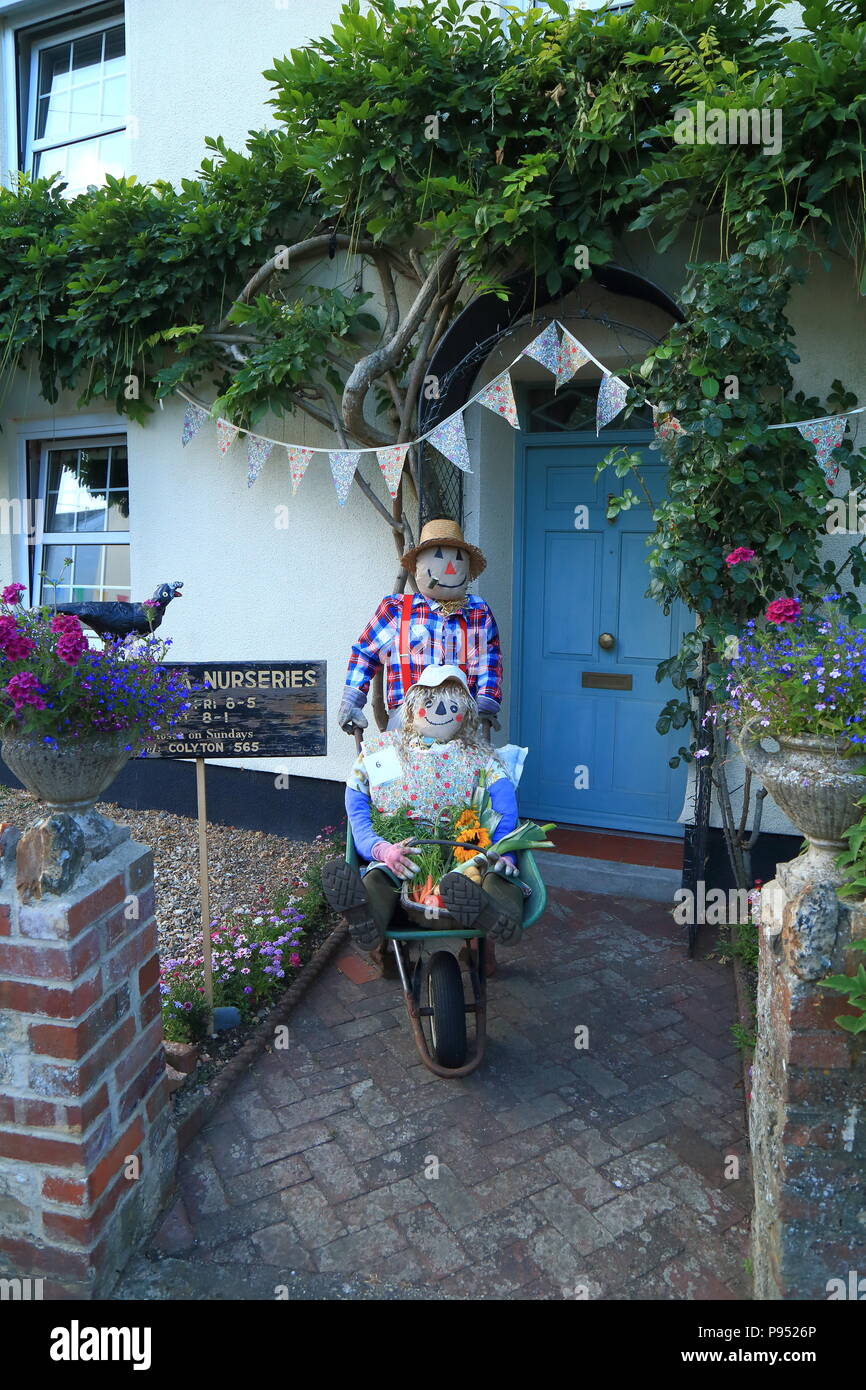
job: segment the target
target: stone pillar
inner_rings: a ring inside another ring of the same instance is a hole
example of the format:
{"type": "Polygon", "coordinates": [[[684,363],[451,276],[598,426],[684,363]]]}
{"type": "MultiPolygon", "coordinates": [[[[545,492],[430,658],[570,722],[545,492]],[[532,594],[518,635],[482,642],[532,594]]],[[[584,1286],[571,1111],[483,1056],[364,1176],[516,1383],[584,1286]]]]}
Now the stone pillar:
{"type": "Polygon", "coordinates": [[[165,1080],[151,853],[111,823],[91,813],[89,819],[55,815],[21,837],[6,829],[0,849],[3,877],[0,887],[0,1271],[6,1277],[41,1279],[44,1298],[102,1298],[110,1289],[139,1237],[155,1217],[172,1181],[176,1151],[165,1080]]]}
{"type": "Polygon", "coordinates": [[[844,996],[820,987],[820,981],[833,973],[852,973],[864,960],[863,953],[849,949],[852,939],[866,935],[866,911],[840,902],[833,882],[806,882],[794,866],[781,866],[774,881],[762,891],[761,910],[757,1045],[754,1061],[750,1129],[755,1195],[753,1250],[756,1298],[767,1300],[822,1300],[851,1297],[859,1276],[866,1276],[866,1191],[863,1174],[866,1157],[866,1050],[863,1037],[849,1034],[834,1021],[838,1015],[853,1013],[844,996]]]}

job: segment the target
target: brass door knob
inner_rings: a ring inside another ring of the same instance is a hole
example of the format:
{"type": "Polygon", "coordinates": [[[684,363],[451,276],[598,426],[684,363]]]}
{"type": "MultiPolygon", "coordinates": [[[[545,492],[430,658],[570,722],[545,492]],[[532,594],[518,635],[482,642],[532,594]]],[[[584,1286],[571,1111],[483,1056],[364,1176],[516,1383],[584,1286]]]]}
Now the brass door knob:
{"type": "Polygon", "coordinates": [[[613,634],[606,632],[599,634],[598,643],[603,650],[611,650],[615,645],[615,638],[613,634]]]}

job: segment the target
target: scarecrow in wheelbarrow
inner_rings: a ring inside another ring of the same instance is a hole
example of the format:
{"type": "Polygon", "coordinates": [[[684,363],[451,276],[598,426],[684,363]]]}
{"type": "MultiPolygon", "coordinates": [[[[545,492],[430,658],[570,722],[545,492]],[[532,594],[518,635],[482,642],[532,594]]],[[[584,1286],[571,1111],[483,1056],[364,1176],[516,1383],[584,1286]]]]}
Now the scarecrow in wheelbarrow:
{"type": "Polygon", "coordinates": [[[545,907],[544,889],[530,850],[547,846],[546,827],[519,825],[515,786],[500,755],[480,735],[478,707],[462,671],[455,665],[428,665],[407,692],[400,726],[365,738],[347,782],[346,802],[349,824],[346,858],[330,861],[323,869],[323,888],[329,904],[346,919],[354,941],[384,964],[383,947],[392,947],[416,1039],[424,1062],[439,1075],[464,1075],[478,1065],[483,1051],[486,977],[491,956],[487,942],[513,943],[545,907]],[[466,1007],[458,957],[440,950],[425,964],[424,942],[437,937],[464,938],[460,959],[468,965],[475,1001],[466,1007]],[[466,1063],[465,1012],[476,1016],[475,1058],[466,1063]],[[401,945],[420,943],[419,957],[403,959],[401,945]],[[433,1044],[428,1046],[420,1023],[429,1017],[433,1044]],[[425,986],[429,995],[426,1007],[419,1002],[425,986]]]}

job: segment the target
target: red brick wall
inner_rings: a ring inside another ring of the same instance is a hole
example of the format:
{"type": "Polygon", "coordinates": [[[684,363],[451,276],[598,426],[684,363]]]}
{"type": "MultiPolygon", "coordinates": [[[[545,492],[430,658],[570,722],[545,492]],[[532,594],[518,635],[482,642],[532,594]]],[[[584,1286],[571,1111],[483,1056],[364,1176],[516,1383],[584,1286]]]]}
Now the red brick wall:
{"type": "Polygon", "coordinates": [[[151,852],[128,841],[86,870],[67,897],[23,903],[12,884],[0,889],[0,1268],[15,1274],[45,1277],[45,1297],[86,1296],[103,1293],[128,1254],[132,1237],[155,1214],[169,1182],[174,1160],[174,1142],[168,1114],[158,988],[157,942],[151,852]]]}
{"type": "Polygon", "coordinates": [[[850,940],[866,934],[864,911],[816,897],[809,888],[797,895],[783,894],[775,906],[776,916],[762,923],[759,966],[758,1041],[754,1063],[750,1123],[755,1195],[753,1254],[757,1298],[827,1300],[830,1281],[847,1283],[851,1269],[866,1275],[866,1235],[863,1228],[863,1173],[866,1160],[866,1045],[835,1023],[836,1017],[853,1012],[840,994],[821,988],[821,979],[832,973],[854,973],[864,956],[850,949],[850,940]],[[810,937],[828,942],[824,964],[809,971],[815,978],[802,978],[800,961],[816,959],[817,951],[809,953],[810,937]]]}

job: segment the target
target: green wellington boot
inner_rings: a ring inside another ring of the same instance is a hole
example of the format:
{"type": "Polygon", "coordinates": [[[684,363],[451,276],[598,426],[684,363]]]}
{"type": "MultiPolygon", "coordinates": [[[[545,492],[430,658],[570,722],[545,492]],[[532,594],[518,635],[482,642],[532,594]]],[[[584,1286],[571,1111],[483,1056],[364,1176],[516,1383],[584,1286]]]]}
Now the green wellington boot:
{"type": "Polygon", "coordinates": [[[376,920],[364,889],[361,874],[343,859],[334,859],[325,864],[322,871],[322,884],[325,897],[332,909],[343,917],[348,924],[351,938],[364,950],[369,952],[382,947],[384,939],[383,930],[376,920]]]}

